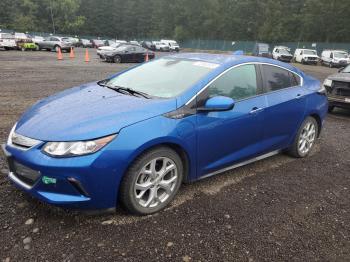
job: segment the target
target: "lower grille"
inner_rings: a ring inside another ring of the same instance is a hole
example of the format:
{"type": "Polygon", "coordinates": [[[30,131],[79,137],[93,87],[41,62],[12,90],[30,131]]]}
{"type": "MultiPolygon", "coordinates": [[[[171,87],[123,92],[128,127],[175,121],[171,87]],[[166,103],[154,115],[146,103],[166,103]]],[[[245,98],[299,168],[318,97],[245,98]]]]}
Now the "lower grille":
{"type": "Polygon", "coordinates": [[[40,173],[37,171],[31,169],[15,161],[13,161],[12,170],[14,176],[15,176],[21,181],[26,184],[30,186],[33,186],[39,178],[40,177],[40,173]]]}
{"type": "Polygon", "coordinates": [[[318,59],[315,57],[307,57],[307,60],[312,61],[316,61],[318,59]]]}
{"type": "Polygon", "coordinates": [[[350,96],[350,82],[347,82],[333,81],[332,89],[331,94],[341,96],[350,96]]]}

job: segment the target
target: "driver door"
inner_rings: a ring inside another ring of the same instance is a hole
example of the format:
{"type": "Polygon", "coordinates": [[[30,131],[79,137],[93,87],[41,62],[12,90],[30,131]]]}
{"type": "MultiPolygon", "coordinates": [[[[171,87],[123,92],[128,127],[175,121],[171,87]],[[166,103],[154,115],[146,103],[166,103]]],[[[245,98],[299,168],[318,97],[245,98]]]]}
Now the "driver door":
{"type": "Polygon", "coordinates": [[[233,109],[226,111],[198,112],[196,116],[197,126],[197,164],[198,176],[204,176],[221,169],[256,156],[263,151],[263,147],[260,143],[263,137],[263,112],[267,105],[265,97],[262,93],[262,87],[260,74],[256,65],[251,64],[237,66],[231,69],[215,80],[197,97],[197,107],[202,107],[208,98],[216,96],[225,96],[233,98],[235,102],[233,109]]]}

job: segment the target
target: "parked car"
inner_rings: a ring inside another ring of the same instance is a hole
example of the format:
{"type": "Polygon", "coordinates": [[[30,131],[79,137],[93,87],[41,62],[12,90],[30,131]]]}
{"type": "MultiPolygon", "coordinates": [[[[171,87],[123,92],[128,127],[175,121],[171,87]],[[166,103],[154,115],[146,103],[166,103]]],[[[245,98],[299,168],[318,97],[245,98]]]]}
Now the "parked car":
{"type": "Polygon", "coordinates": [[[337,107],[350,109],[350,64],[344,68],[339,69],[338,73],[328,76],[325,80],[323,84],[327,90],[327,94],[329,103],[329,112],[333,111],[334,108],[337,107]]]}
{"type": "Polygon", "coordinates": [[[17,46],[16,43],[14,35],[7,33],[0,33],[0,48],[4,48],[6,50],[16,49],[17,46]]]}
{"type": "Polygon", "coordinates": [[[73,44],[66,39],[61,38],[63,37],[53,36],[48,37],[43,39],[45,40],[41,41],[36,41],[35,43],[37,46],[39,50],[44,49],[51,51],[53,50],[57,52],[58,52],[60,48],[62,52],[63,51],[69,52],[70,50],[73,46],[73,44]]]}
{"type": "Polygon", "coordinates": [[[153,52],[151,52],[144,48],[139,46],[127,44],[122,44],[119,46],[114,50],[104,52],[100,54],[101,59],[102,59],[108,62],[120,63],[125,62],[144,62],[147,54],[149,59],[154,59],[155,55],[153,52]]]}
{"type": "Polygon", "coordinates": [[[18,40],[17,43],[17,48],[22,51],[30,50],[35,51],[33,50],[37,50],[37,45],[31,40],[33,39],[26,39],[28,40],[23,39],[22,40],[18,40]]]}
{"type": "Polygon", "coordinates": [[[156,50],[156,48],[155,44],[154,44],[150,41],[143,41],[142,43],[141,41],[141,46],[149,50],[154,51],[156,50]]]}
{"type": "Polygon", "coordinates": [[[104,54],[102,53],[110,52],[115,50],[120,46],[125,44],[119,43],[115,43],[113,44],[112,44],[108,46],[102,46],[97,48],[97,55],[100,56],[101,59],[105,59],[102,55],[104,54]]]}
{"type": "Polygon", "coordinates": [[[162,39],[164,40],[159,41],[169,46],[170,51],[180,52],[178,51],[180,51],[180,47],[178,43],[174,40],[166,40],[162,39]]]}
{"type": "Polygon", "coordinates": [[[71,46],[78,47],[79,45],[79,39],[74,37],[62,37],[62,40],[66,42],[69,42],[73,45],[71,46]]]}
{"type": "Polygon", "coordinates": [[[318,63],[319,59],[318,54],[317,56],[317,51],[312,49],[296,49],[294,55],[293,59],[297,62],[304,64],[312,64],[316,65],[318,63]]]}
{"type": "Polygon", "coordinates": [[[350,60],[348,52],[344,50],[324,50],[321,55],[321,64],[323,65],[327,65],[332,68],[333,67],[344,67],[350,64],[350,60]]]}
{"type": "Polygon", "coordinates": [[[153,41],[153,43],[155,46],[155,50],[158,51],[170,51],[170,49],[168,45],[159,41],[153,41]]]}
{"type": "Polygon", "coordinates": [[[118,44],[126,44],[129,43],[125,40],[115,40],[115,43],[118,44]]]}
{"type": "Polygon", "coordinates": [[[21,40],[28,40],[30,38],[27,34],[18,32],[16,32],[15,31],[14,36],[16,40],[16,41],[21,40]]]}
{"type": "Polygon", "coordinates": [[[117,43],[113,40],[105,40],[104,45],[105,46],[115,46],[116,44],[117,43]]]}
{"type": "Polygon", "coordinates": [[[275,46],[272,53],[273,59],[274,59],[285,62],[291,62],[293,56],[290,52],[290,48],[283,46],[275,46]]]}
{"type": "Polygon", "coordinates": [[[79,42],[79,46],[85,48],[92,48],[93,46],[92,42],[90,40],[86,39],[80,39],[79,42]]]}
{"type": "Polygon", "coordinates": [[[139,42],[134,40],[128,42],[131,43],[129,44],[141,46],[139,42]]]}
{"type": "Polygon", "coordinates": [[[133,214],[145,215],[157,212],[166,207],[174,198],[182,183],[200,179],[271,156],[285,150],[295,157],[306,157],[311,151],[322,128],[329,104],[319,81],[294,67],[274,60],[256,57],[185,53],[180,55],[167,56],[118,73],[108,79],[72,88],[36,103],[22,115],[11,131],[6,146],[2,147],[9,165],[9,179],[20,189],[45,202],[66,208],[83,209],[111,209],[120,204],[133,214]]]}
{"type": "Polygon", "coordinates": [[[105,45],[104,42],[104,40],[96,39],[95,39],[91,40],[91,41],[93,48],[96,48],[101,47],[105,45]]]}
{"type": "Polygon", "coordinates": [[[270,51],[269,50],[269,44],[263,43],[256,43],[253,50],[253,55],[256,56],[271,58],[272,58],[272,55],[270,51]]]}

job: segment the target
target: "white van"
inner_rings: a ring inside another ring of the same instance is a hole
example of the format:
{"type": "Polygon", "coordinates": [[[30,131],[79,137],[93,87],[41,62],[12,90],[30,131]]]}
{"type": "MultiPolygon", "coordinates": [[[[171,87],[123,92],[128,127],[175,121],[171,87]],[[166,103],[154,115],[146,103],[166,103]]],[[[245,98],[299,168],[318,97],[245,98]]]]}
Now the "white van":
{"type": "Polygon", "coordinates": [[[317,51],[312,49],[296,49],[294,55],[294,60],[297,62],[304,64],[315,64],[315,66],[318,62],[319,58],[317,54],[317,51]]]}
{"type": "Polygon", "coordinates": [[[169,46],[170,51],[174,51],[178,52],[180,51],[180,47],[178,43],[174,40],[167,40],[161,39],[163,40],[159,41],[169,46]]]}
{"type": "Polygon", "coordinates": [[[293,56],[290,52],[290,48],[289,48],[285,46],[275,46],[272,53],[273,59],[274,59],[285,62],[291,62],[293,56]]]}
{"type": "Polygon", "coordinates": [[[9,33],[0,33],[0,48],[4,48],[5,50],[16,49],[17,47],[14,35],[13,35],[9,33]]]}
{"type": "Polygon", "coordinates": [[[333,67],[344,67],[350,64],[350,60],[348,52],[343,50],[324,50],[321,55],[321,63],[322,65],[326,65],[332,68],[333,67]]]}
{"type": "Polygon", "coordinates": [[[170,49],[169,45],[166,44],[162,42],[158,41],[153,41],[153,43],[155,46],[156,51],[168,51],[169,53],[170,49]]]}

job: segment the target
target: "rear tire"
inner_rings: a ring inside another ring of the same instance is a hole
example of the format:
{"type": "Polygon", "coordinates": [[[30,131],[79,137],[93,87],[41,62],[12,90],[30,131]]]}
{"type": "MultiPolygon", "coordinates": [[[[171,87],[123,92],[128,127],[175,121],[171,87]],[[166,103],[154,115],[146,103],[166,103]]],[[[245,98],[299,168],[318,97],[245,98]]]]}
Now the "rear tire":
{"type": "Polygon", "coordinates": [[[304,120],[299,129],[292,145],[289,149],[288,152],[291,156],[298,158],[303,158],[307,156],[311,151],[316,141],[316,139],[318,135],[319,127],[317,122],[315,118],[314,118],[310,116],[304,120]]]}
{"type": "Polygon", "coordinates": [[[125,209],[131,213],[139,215],[147,215],[158,212],[163,209],[173,200],[181,185],[183,177],[183,164],[181,159],[175,151],[167,147],[158,147],[142,154],[135,160],[129,168],[122,181],[119,192],[120,202],[125,209]]]}

